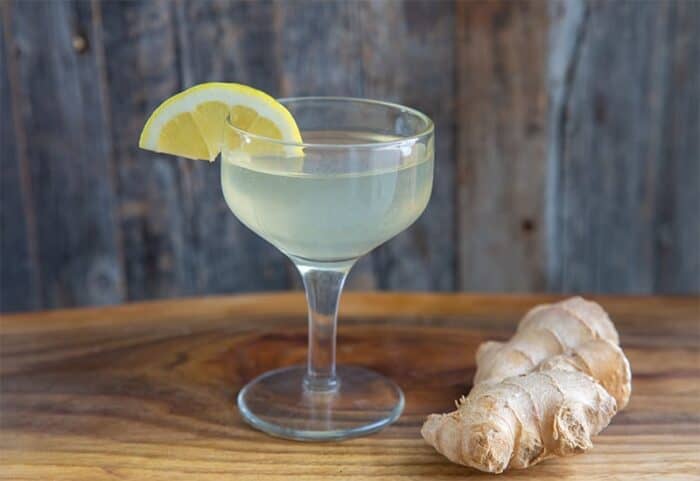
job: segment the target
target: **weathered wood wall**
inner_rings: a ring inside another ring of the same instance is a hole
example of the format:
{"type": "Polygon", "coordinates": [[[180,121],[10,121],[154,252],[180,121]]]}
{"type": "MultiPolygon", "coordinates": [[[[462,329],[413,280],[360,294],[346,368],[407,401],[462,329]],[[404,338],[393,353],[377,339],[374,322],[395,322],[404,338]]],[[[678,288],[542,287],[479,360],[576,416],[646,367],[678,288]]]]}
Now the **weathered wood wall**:
{"type": "Polygon", "coordinates": [[[658,292],[700,292],[700,1],[690,0],[640,2],[632,0],[422,1],[146,1],[142,2],[16,1],[1,2],[0,47],[0,310],[11,311],[166,297],[300,287],[286,258],[242,226],[228,210],[219,191],[218,167],[141,152],[135,147],[144,119],[162,99],[192,84],[209,80],[231,80],[252,84],[278,96],[317,94],[364,96],[403,102],[425,111],[437,122],[437,177],[432,202],[418,223],[357,264],[349,283],[351,288],[509,291],[658,292]]]}

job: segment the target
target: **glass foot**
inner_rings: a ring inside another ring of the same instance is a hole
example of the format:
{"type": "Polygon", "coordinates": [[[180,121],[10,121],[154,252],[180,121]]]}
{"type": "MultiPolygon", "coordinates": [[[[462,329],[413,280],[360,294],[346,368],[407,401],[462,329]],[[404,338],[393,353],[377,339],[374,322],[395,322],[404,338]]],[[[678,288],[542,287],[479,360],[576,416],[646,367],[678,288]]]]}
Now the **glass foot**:
{"type": "Polygon", "coordinates": [[[339,440],[368,434],[379,430],[396,420],[402,413],[404,405],[404,396],[399,386],[389,379],[371,370],[354,366],[337,366],[338,385],[336,390],[329,392],[319,392],[309,391],[304,388],[305,367],[296,366],[267,372],[247,384],[238,394],[238,407],[245,421],[254,427],[274,436],[291,439],[309,441],[322,441],[339,440]]]}

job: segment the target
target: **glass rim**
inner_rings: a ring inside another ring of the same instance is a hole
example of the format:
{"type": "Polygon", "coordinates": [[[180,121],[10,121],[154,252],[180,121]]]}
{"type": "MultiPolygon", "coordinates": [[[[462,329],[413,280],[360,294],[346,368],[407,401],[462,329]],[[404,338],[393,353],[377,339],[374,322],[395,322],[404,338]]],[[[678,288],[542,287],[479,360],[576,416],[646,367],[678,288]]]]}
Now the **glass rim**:
{"type": "Polygon", "coordinates": [[[238,133],[258,140],[290,147],[336,149],[378,149],[403,145],[408,142],[416,141],[420,138],[434,133],[434,124],[431,118],[417,109],[393,102],[356,97],[332,96],[301,96],[299,97],[287,97],[276,99],[286,108],[285,103],[304,101],[329,101],[361,103],[386,107],[402,112],[407,112],[415,116],[425,123],[425,127],[416,134],[389,141],[341,144],[333,143],[314,143],[287,141],[252,133],[232,125],[230,113],[226,117],[226,126],[238,133]]]}

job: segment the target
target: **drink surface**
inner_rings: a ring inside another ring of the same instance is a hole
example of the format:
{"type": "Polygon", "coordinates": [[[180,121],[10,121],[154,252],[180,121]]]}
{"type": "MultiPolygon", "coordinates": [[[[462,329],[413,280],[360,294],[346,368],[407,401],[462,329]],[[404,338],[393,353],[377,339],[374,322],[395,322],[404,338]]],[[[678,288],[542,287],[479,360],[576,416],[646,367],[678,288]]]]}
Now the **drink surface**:
{"type": "MultiPolygon", "coordinates": [[[[229,207],[246,226],[287,254],[315,261],[333,261],[355,258],[363,255],[408,227],[420,216],[429,201],[433,179],[433,155],[421,146],[402,150],[394,148],[384,150],[360,149],[349,151],[329,148],[328,152],[315,149],[303,159],[264,157],[243,158],[234,154],[223,155],[221,178],[223,193],[229,207]]],[[[383,135],[353,132],[304,132],[304,142],[324,144],[374,143],[401,139],[383,135]]]]}

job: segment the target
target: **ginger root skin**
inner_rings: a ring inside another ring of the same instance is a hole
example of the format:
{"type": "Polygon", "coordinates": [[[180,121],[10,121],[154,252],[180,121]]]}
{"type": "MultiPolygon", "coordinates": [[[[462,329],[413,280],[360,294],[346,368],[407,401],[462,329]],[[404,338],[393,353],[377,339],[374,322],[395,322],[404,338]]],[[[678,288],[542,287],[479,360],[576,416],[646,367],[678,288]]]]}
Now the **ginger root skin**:
{"type": "Polygon", "coordinates": [[[505,378],[528,373],[544,360],[567,351],[575,350],[579,346],[594,339],[606,339],[615,344],[619,344],[619,336],[606,312],[597,304],[576,296],[555,304],[538,306],[530,310],[519,323],[516,333],[507,343],[487,342],[478,347],[476,356],[477,370],[473,384],[489,381],[499,381],[505,378]]]}
{"type": "Polygon", "coordinates": [[[447,414],[429,416],[420,432],[426,441],[453,462],[491,473],[500,473],[507,469],[522,469],[555,456],[567,456],[584,452],[592,447],[591,438],[606,427],[616,412],[627,405],[631,391],[631,376],[629,364],[618,344],[619,338],[614,326],[603,309],[595,303],[576,297],[556,304],[540,306],[533,309],[522,319],[514,336],[507,343],[487,342],[479,347],[476,357],[477,370],[472,391],[459,401],[457,410],[447,414]]]}

